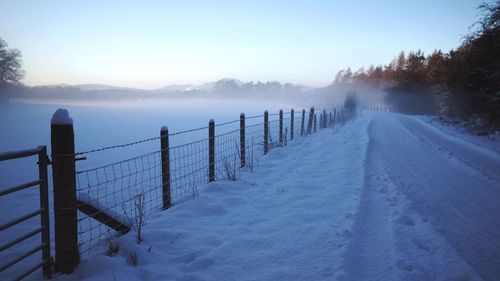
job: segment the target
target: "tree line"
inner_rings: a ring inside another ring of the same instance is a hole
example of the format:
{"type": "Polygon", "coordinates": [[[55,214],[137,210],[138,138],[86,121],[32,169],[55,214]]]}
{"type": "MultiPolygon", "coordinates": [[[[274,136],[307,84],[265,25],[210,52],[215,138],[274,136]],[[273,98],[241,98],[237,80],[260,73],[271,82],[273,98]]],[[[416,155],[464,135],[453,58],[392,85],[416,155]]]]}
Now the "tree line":
{"type": "Polygon", "coordinates": [[[467,35],[460,46],[446,53],[438,49],[426,56],[421,50],[406,52],[402,51],[387,65],[372,66],[353,71],[349,67],[337,73],[334,84],[342,84],[361,83],[371,85],[383,89],[387,94],[384,101],[395,110],[400,112],[414,114],[441,114],[450,120],[463,121],[478,134],[488,134],[500,131],[500,0],[492,4],[483,4],[479,6],[481,13],[481,18],[474,26],[477,30],[467,35]]]}

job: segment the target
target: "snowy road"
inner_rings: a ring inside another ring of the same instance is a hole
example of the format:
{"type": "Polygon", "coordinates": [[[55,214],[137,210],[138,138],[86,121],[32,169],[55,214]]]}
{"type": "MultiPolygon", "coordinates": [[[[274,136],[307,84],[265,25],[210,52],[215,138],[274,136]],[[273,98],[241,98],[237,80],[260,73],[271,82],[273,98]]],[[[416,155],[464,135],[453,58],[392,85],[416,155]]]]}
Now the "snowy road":
{"type": "Polygon", "coordinates": [[[500,155],[496,152],[447,134],[418,118],[394,114],[367,112],[334,133],[330,130],[324,130],[310,137],[298,140],[285,149],[277,149],[256,164],[254,173],[244,172],[236,182],[222,181],[205,186],[195,198],[149,219],[142,245],[136,245],[132,233],[117,241],[120,250],[116,256],[99,256],[83,261],[75,274],[61,279],[116,280],[441,280],[499,280],[500,270],[500,155]],[[137,255],[137,266],[132,265],[132,255],[137,255]]]}
{"type": "MultiPolygon", "coordinates": [[[[410,261],[416,260],[418,255],[422,255],[423,267],[418,270],[419,280],[435,278],[441,269],[448,268],[452,271],[456,271],[458,261],[439,258],[430,250],[434,241],[430,240],[423,242],[427,237],[418,233],[419,223],[415,216],[432,225],[437,235],[443,238],[448,246],[454,251],[478,274],[485,279],[494,280],[500,276],[500,218],[495,214],[499,211],[500,193],[500,162],[496,153],[449,136],[416,118],[397,115],[375,115],[369,128],[370,142],[368,150],[367,173],[384,180],[366,183],[365,188],[371,190],[385,186],[389,187],[387,191],[397,193],[392,199],[405,198],[409,214],[397,214],[403,218],[399,225],[395,224],[393,242],[396,252],[412,252],[412,244],[408,241],[404,241],[398,246],[399,240],[409,240],[409,236],[414,233],[415,252],[409,254],[402,260],[396,262],[396,267],[402,267],[404,276],[411,276],[419,264],[412,265],[410,261]],[[433,260],[434,267],[425,266],[426,261],[433,260]]],[[[395,212],[402,212],[396,207],[395,212]]]]}

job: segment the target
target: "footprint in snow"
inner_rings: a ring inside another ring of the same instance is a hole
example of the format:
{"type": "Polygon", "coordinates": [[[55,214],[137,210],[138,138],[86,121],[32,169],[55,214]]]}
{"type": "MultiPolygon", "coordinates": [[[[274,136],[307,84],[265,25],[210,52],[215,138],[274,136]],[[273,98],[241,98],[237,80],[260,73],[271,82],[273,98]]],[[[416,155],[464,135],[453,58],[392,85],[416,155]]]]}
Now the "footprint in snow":
{"type": "Polygon", "coordinates": [[[207,184],[204,188],[204,192],[207,193],[215,193],[226,192],[226,191],[225,187],[221,184],[214,182],[207,184]]]}
{"type": "Polygon", "coordinates": [[[345,218],[348,219],[354,219],[355,217],[356,216],[352,213],[350,212],[346,214],[345,213],[345,218]]]}
{"type": "Polygon", "coordinates": [[[196,253],[186,253],[188,254],[181,255],[178,259],[179,261],[188,264],[186,263],[190,263],[196,259],[196,253]]]}
{"type": "Polygon", "coordinates": [[[243,205],[247,204],[247,201],[244,199],[237,197],[231,197],[225,200],[226,205],[231,206],[243,205]]]}
{"type": "Polygon", "coordinates": [[[409,216],[405,215],[406,216],[403,216],[399,218],[399,222],[404,225],[412,226],[415,225],[415,222],[413,218],[409,216]]]}
{"type": "Polygon", "coordinates": [[[190,271],[196,271],[203,270],[214,264],[215,262],[213,259],[209,258],[201,258],[197,259],[190,264],[190,271]]]}
{"type": "Polygon", "coordinates": [[[194,211],[200,216],[221,216],[227,214],[227,210],[224,206],[220,205],[208,205],[204,206],[201,206],[194,211]]]}
{"type": "Polygon", "coordinates": [[[378,191],[381,193],[387,193],[388,191],[389,190],[385,187],[381,187],[381,189],[380,187],[378,191]]]}
{"type": "Polygon", "coordinates": [[[198,271],[203,270],[215,263],[214,259],[202,257],[197,258],[195,254],[187,254],[186,257],[185,261],[180,265],[179,265],[178,269],[186,273],[198,271]]]}
{"type": "Polygon", "coordinates": [[[202,238],[203,244],[208,245],[215,247],[216,247],[220,246],[223,242],[223,240],[219,239],[220,238],[216,235],[207,235],[206,237],[202,238]]]}
{"type": "Polygon", "coordinates": [[[245,235],[251,232],[251,228],[245,227],[237,227],[239,228],[235,228],[234,231],[242,235],[245,235]]]}
{"type": "Polygon", "coordinates": [[[176,280],[181,281],[197,281],[202,280],[194,276],[188,274],[188,275],[176,277],[176,280]]]}
{"type": "Polygon", "coordinates": [[[352,234],[350,230],[346,229],[344,229],[341,233],[341,235],[348,238],[352,236],[352,234]]]}
{"type": "Polygon", "coordinates": [[[396,262],[396,266],[401,270],[409,272],[412,272],[414,269],[413,265],[409,261],[403,260],[399,260],[396,262]]]}
{"type": "Polygon", "coordinates": [[[424,239],[415,238],[414,237],[413,242],[419,249],[426,251],[430,251],[430,244],[429,246],[428,241],[422,240],[424,239]]]}

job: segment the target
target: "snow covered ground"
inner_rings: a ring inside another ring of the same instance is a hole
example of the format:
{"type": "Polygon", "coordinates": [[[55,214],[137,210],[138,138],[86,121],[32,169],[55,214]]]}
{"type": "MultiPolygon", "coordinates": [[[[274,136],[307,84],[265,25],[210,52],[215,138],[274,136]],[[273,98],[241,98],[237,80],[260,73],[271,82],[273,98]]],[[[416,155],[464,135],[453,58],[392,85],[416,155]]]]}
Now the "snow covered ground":
{"type": "Polygon", "coordinates": [[[430,280],[498,280],[500,271],[500,156],[498,152],[469,141],[458,133],[449,134],[420,118],[389,113],[364,112],[362,116],[334,132],[325,129],[312,136],[299,139],[283,149],[276,149],[257,163],[254,172],[244,171],[236,182],[220,181],[204,186],[196,197],[148,219],[141,245],[136,244],[133,232],[115,240],[116,253],[84,259],[72,276],[57,276],[58,280],[430,280]]]}
{"type": "MultiPolygon", "coordinates": [[[[159,136],[160,127],[167,124],[171,133],[189,129],[207,126],[210,118],[214,118],[217,124],[239,118],[241,112],[245,112],[247,116],[261,115],[266,108],[271,113],[277,113],[279,109],[289,110],[291,106],[275,102],[211,100],[178,100],[174,101],[138,101],[131,103],[115,103],[111,104],[101,103],[61,104],[56,103],[38,104],[0,103],[0,152],[27,149],[43,144],[48,145],[48,152],[50,156],[50,119],[58,107],[67,108],[74,123],[76,148],[78,152],[111,145],[130,142],[159,136]]],[[[39,208],[39,192],[36,187],[0,197],[0,225],[39,208]]],[[[0,162],[0,190],[34,180],[39,175],[35,157],[20,159],[0,162]]],[[[87,155],[87,160],[77,162],[77,169],[82,170],[118,161],[146,153],[159,150],[159,141],[152,141],[131,147],[87,155]]],[[[39,216],[0,232],[0,246],[40,226],[39,216]]],[[[40,236],[36,235],[0,253],[0,265],[32,249],[40,243],[40,236]]],[[[0,273],[0,280],[9,280],[41,260],[38,252],[9,270],[0,273]]],[[[206,130],[196,134],[185,134],[170,138],[171,145],[181,144],[208,137],[206,130]]],[[[49,190],[49,199],[52,212],[52,191],[49,190]]],[[[49,167],[49,189],[52,187],[50,169],[49,167]]],[[[218,128],[216,133],[220,134],[222,129],[218,128]]],[[[259,118],[254,121],[263,122],[259,118]]],[[[39,276],[38,272],[32,275],[39,276]]]]}

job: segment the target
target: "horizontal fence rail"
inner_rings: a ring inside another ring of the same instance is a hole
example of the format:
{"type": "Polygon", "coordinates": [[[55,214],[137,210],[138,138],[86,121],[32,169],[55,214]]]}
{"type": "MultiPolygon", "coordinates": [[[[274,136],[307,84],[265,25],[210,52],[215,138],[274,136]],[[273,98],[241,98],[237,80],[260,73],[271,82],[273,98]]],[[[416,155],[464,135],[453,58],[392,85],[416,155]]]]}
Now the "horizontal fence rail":
{"type": "Polygon", "coordinates": [[[48,158],[45,146],[40,146],[36,148],[27,150],[0,153],[0,161],[5,161],[34,156],[38,156],[38,164],[39,168],[38,175],[38,179],[0,190],[0,197],[8,196],[20,191],[37,186],[39,186],[39,209],[30,212],[20,216],[0,225],[0,232],[4,231],[37,216],[40,216],[40,227],[31,230],[4,243],[0,244],[0,253],[17,246],[25,240],[40,234],[41,243],[17,256],[12,257],[11,259],[0,262],[0,279],[5,280],[1,278],[1,274],[9,270],[22,261],[40,251],[42,252],[42,257],[40,261],[33,265],[28,265],[29,267],[18,270],[20,273],[13,280],[20,280],[31,274],[42,267],[42,275],[50,279],[51,275],[50,237],[49,228],[49,215],[47,171],[48,158]]]}

